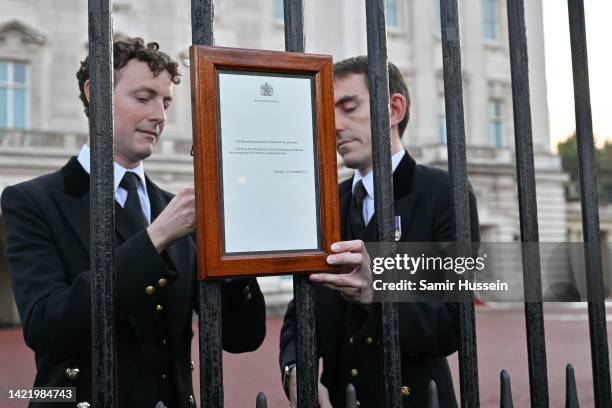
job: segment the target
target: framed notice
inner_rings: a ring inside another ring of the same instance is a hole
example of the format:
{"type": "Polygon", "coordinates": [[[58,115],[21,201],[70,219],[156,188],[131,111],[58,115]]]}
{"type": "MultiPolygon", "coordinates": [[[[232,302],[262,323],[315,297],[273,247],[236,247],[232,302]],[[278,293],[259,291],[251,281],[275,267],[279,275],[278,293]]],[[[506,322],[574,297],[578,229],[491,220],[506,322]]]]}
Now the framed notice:
{"type": "Polygon", "coordinates": [[[332,77],[332,59],[328,56],[204,46],[192,46],[190,50],[191,70],[198,257],[199,279],[335,270],[324,262],[331,244],[340,239],[339,226],[336,153],[332,77]]]}

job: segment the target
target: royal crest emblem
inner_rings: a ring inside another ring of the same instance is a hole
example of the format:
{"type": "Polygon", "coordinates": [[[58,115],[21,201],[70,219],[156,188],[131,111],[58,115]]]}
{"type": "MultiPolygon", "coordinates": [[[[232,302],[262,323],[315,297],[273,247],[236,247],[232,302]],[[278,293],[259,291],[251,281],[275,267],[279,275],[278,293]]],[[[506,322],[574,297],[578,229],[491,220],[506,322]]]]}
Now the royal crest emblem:
{"type": "Polygon", "coordinates": [[[260,92],[262,96],[272,96],[274,92],[274,89],[272,85],[267,82],[266,82],[260,86],[260,92]]]}

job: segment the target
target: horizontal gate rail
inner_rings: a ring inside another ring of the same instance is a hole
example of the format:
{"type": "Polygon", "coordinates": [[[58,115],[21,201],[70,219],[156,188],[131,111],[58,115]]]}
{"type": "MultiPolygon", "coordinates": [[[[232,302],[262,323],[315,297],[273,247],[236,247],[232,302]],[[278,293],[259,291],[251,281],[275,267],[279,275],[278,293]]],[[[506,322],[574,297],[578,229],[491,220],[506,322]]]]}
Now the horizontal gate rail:
{"type": "MultiPolygon", "coordinates": [[[[508,0],[507,7],[513,102],[516,168],[518,187],[521,242],[539,243],[538,218],[530,99],[527,42],[525,21],[524,0],[508,0]]],[[[525,302],[525,311],[531,407],[548,407],[549,403],[543,308],[541,302],[525,302]]],[[[522,249],[523,284],[525,299],[541,299],[541,269],[538,245],[525,245],[522,249]]]]}
{"type": "Polygon", "coordinates": [[[90,82],[91,86],[90,121],[90,214],[91,248],[90,253],[91,271],[93,276],[91,289],[92,327],[92,404],[96,407],[112,408],[117,406],[117,375],[114,315],[114,283],[116,274],[114,200],[113,118],[113,73],[111,0],[90,0],[88,4],[89,34],[90,82]]]}
{"type": "MultiPolygon", "coordinates": [[[[440,0],[444,85],[448,157],[448,164],[451,186],[451,200],[455,225],[456,241],[461,244],[469,246],[471,239],[467,173],[463,98],[461,68],[461,60],[460,41],[457,0],[440,0]]],[[[474,408],[479,407],[478,375],[474,308],[471,295],[467,292],[463,300],[459,305],[460,331],[459,366],[460,374],[461,406],[474,408]]]]}
{"type": "Polygon", "coordinates": [[[599,408],[611,406],[610,372],[604,298],[601,254],[597,186],[589,85],[588,64],[585,21],[583,0],[568,0],[568,9],[572,58],[577,141],[580,182],[583,234],[585,245],[585,265],[587,273],[587,283],[588,309],[595,406],[599,408]]]}

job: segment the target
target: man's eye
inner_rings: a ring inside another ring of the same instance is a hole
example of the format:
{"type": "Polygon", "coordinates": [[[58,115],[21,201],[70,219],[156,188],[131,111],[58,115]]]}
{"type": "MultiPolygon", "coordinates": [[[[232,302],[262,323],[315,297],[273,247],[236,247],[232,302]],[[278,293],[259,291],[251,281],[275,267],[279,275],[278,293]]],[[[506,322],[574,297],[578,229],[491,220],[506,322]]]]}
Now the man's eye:
{"type": "Polygon", "coordinates": [[[141,103],[146,103],[148,100],[148,98],[144,97],[136,97],[136,100],[141,103]]]}
{"type": "Polygon", "coordinates": [[[344,112],[346,113],[350,113],[355,111],[356,110],[356,106],[345,106],[343,109],[344,112]]]}

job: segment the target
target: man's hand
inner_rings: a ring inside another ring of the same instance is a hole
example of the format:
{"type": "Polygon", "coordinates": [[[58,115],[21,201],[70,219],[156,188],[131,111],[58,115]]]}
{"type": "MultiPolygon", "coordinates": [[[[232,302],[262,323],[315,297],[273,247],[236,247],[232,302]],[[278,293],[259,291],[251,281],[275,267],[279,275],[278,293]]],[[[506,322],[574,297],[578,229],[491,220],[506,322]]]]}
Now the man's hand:
{"type": "MultiPolygon", "coordinates": [[[[291,370],[289,380],[290,408],[297,408],[297,377],[296,372],[298,368],[294,367],[291,370]]],[[[333,408],[330,401],[328,391],[326,387],[319,382],[318,385],[318,400],[320,408],[333,408]]]]}
{"type": "Polygon", "coordinates": [[[195,192],[193,187],[189,187],[179,191],[168,204],[155,220],[147,229],[150,238],[158,253],[162,252],[175,241],[191,233],[195,230],[195,192]]]}
{"type": "Polygon", "coordinates": [[[347,300],[353,302],[358,302],[364,304],[371,304],[373,295],[372,286],[372,273],[370,267],[370,259],[364,244],[362,240],[356,240],[352,241],[343,241],[332,244],[331,249],[334,254],[327,256],[327,262],[331,265],[339,265],[343,266],[343,274],[333,274],[325,273],[311,274],[309,280],[314,283],[317,283],[337,291],[347,300]]]}

